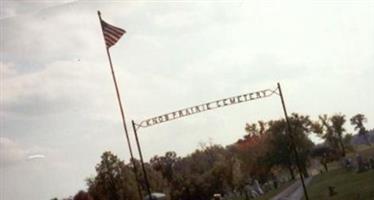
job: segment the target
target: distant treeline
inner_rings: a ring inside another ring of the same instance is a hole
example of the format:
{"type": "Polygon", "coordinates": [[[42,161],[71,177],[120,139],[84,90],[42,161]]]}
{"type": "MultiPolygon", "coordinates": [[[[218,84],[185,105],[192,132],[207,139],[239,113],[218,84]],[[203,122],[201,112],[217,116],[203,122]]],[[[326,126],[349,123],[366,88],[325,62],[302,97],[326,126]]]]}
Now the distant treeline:
{"type": "MultiPolygon", "coordinates": [[[[187,156],[181,157],[172,151],[168,152],[161,156],[157,155],[153,157],[145,164],[152,191],[165,193],[168,199],[177,200],[206,200],[211,198],[214,193],[226,194],[235,191],[239,193],[244,192],[246,186],[256,179],[262,184],[276,177],[295,179],[296,169],[295,155],[292,150],[292,146],[296,148],[299,156],[301,170],[305,177],[309,177],[308,170],[313,159],[325,163],[332,159],[338,159],[345,156],[346,152],[352,150],[352,134],[346,133],[346,116],[342,114],[326,115],[321,115],[314,121],[309,116],[294,113],[289,118],[293,142],[290,137],[286,121],[282,119],[266,121],[259,121],[255,123],[247,123],[244,128],[246,135],[233,144],[224,147],[216,144],[205,144],[187,156]],[[310,133],[315,133],[324,140],[324,144],[316,146],[308,137],[310,133]]],[[[101,157],[101,162],[96,165],[96,175],[87,179],[88,193],[96,200],[106,199],[125,200],[139,200],[137,185],[137,178],[143,195],[146,195],[146,186],[139,161],[135,160],[138,171],[136,177],[131,162],[126,163],[110,152],[104,152],[101,157]]],[[[364,125],[367,120],[363,114],[358,114],[350,118],[350,123],[361,137],[363,143],[370,145],[369,134],[364,125]]]]}

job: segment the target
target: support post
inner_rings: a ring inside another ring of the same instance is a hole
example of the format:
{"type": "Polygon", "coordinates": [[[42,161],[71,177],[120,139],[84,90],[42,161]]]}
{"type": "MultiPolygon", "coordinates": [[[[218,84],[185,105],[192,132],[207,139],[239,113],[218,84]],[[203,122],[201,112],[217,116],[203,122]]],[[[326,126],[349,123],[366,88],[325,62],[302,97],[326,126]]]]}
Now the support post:
{"type": "Polygon", "coordinates": [[[294,138],[292,131],[290,122],[288,118],[287,110],[286,109],[284,100],[281,88],[280,83],[277,83],[278,90],[279,92],[279,96],[280,96],[283,109],[285,117],[287,123],[288,135],[291,141],[291,147],[295,155],[296,162],[298,169],[300,177],[302,184],[304,195],[306,200],[309,200],[307,190],[305,185],[304,178],[302,174],[302,170],[301,168],[300,161],[297,150],[295,145],[294,138]]]}
{"type": "Polygon", "coordinates": [[[132,119],[132,124],[133,130],[135,137],[137,145],[139,155],[143,172],[144,177],[147,191],[149,196],[149,200],[153,200],[153,198],[151,192],[150,186],[147,174],[144,163],[141,149],[138,137],[137,132],[136,126],[134,121],[132,119]]]}

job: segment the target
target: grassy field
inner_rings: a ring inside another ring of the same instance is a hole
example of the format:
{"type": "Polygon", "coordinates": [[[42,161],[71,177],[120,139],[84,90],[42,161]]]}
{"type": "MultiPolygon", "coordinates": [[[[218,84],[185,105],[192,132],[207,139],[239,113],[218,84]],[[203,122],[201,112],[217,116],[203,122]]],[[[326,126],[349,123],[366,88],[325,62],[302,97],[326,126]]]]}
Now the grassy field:
{"type": "MultiPolygon", "coordinates": [[[[374,200],[374,170],[358,173],[340,168],[336,168],[326,173],[321,175],[317,175],[312,181],[308,187],[308,193],[311,200],[322,200],[326,199],[333,200],[374,200]],[[328,194],[328,189],[329,185],[335,187],[336,195],[330,198],[328,194]]],[[[374,147],[361,147],[358,151],[362,156],[366,157],[370,156],[374,156],[374,147]]],[[[348,157],[354,157],[354,153],[348,155],[348,157]]],[[[339,165],[335,163],[335,167],[339,165]]]]}
{"type": "Polygon", "coordinates": [[[362,173],[348,172],[344,169],[337,169],[315,177],[314,178],[308,187],[308,193],[311,200],[321,200],[325,199],[338,200],[374,200],[374,170],[367,171],[362,173]],[[330,198],[328,195],[328,186],[334,186],[337,193],[338,194],[330,198]]]}
{"type": "MultiPolygon", "coordinates": [[[[352,171],[348,171],[342,168],[338,162],[329,163],[329,172],[324,174],[315,176],[307,187],[310,200],[374,200],[374,170],[370,170],[365,172],[359,173],[352,171]],[[335,187],[336,195],[330,198],[328,194],[328,189],[329,185],[335,187]]],[[[374,146],[360,145],[362,146],[356,147],[356,152],[350,152],[346,157],[350,157],[354,160],[355,155],[357,151],[364,157],[374,156],[374,146]]],[[[273,190],[258,198],[255,200],[267,200],[276,195],[285,189],[293,183],[293,181],[284,184],[277,189],[273,190]]],[[[242,200],[245,198],[240,198],[237,200],[242,200]]]]}

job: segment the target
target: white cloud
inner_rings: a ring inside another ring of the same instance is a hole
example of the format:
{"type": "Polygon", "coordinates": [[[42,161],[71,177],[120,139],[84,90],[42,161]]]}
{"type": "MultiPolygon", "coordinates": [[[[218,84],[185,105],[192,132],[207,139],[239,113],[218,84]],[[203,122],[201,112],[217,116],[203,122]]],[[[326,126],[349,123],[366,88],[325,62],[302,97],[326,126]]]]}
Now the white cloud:
{"type": "Polygon", "coordinates": [[[22,161],[26,158],[26,150],[24,149],[18,144],[12,140],[8,138],[2,137],[0,137],[0,161],[1,167],[6,167],[10,165],[16,164],[22,161]]]}
{"type": "Polygon", "coordinates": [[[26,158],[29,160],[40,159],[44,159],[45,157],[45,155],[41,154],[33,154],[35,155],[30,155],[26,158]]]}
{"type": "Polygon", "coordinates": [[[54,152],[51,149],[43,148],[33,145],[29,146],[29,145],[22,144],[17,141],[16,140],[1,136],[0,139],[0,163],[1,163],[0,167],[2,168],[6,167],[7,168],[14,166],[18,166],[26,164],[25,163],[25,161],[29,160],[45,158],[45,155],[39,152],[50,153],[54,152]]]}
{"type": "Polygon", "coordinates": [[[17,140],[4,137],[0,137],[0,189],[1,197],[7,199],[24,199],[28,197],[32,199],[47,199],[57,195],[58,196],[67,196],[65,191],[67,190],[75,193],[75,188],[82,188],[84,182],[76,175],[82,172],[75,168],[80,163],[77,161],[73,162],[67,158],[70,156],[65,155],[57,149],[48,148],[22,143],[17,140]],[[65,177],[69,177],[68,179],[63,181],[63,184],[59,184],[59,180],[61,181],[65,177]],[[30,182],[39,183],[30,188],[30,182]],[[64,187],[64,191],[60,190],[64,187]],[[56,187],[58,185],[61,187],[56,187]]]}
{"type": "Polygon", "coordinates": [[[54,1],[48,0],[4,0],[1,2],[0,17],[0,18],[4,18],[15,17],[15,16],[28,14],[38,12],[41,10],[51,8],[58,6],[64,5],[64,4],[73,2],[76,0],[58,0],[54,1]]]}
{"type": "MultiPolygon", "coordinates": [[[[10,185],[2,186],[0,192],[6,191],[10,199],[43,199],[67,196],[84,187],[84,179],[92,173],[101,153],[106,150],[111,150],[125,160],[129,158],[123,135],[117,102],[96,11],[101,10],[105,20],[127,30],[127,34],[111,50],[113,60],[128,121],[132,119],[139,120],[192,105],[224,97],[275,86],[276,81],[282,82],[289,111],[315,115],[325,113],[341,112],[350,116],[358,112],[366,114],[369,119],[368,128],[373,126],[373,92],[374,27],[370,20],[374,17],[373,7],[362,1],[348,4],[301,1],[241,1],[203,2],[124,2],[79,1],[74,3],[42,10],[32,14],[27,11],[43,5],[15,4],[4,12],[20,16],[0,20],[2,29],[1,46],[1,136],[8,139],[0,144],[10,147],[7,161],[10,174],[20,174],[10,185]],[[25,173],[32,180],[42,179],[39,189],[34,190],[27,185],[18,185],[25,173]],[[23,164],[14,165],[34,154],[46,155],[45,159],[32,160],[32,169],[23,164]],[[14,188],[22,188],[16,198],[8,193],[14,188]]],[[[141,129],[139,135],[146,158],[172,149],[182,156],[194,150],[200,142],[212,138],[215,142],[225,145],[235,141],[244,134],[243,127],[245,123],[282,117],[279,99],[271,97],[263,100],[221,109],[146,129],[141,129]]]]}

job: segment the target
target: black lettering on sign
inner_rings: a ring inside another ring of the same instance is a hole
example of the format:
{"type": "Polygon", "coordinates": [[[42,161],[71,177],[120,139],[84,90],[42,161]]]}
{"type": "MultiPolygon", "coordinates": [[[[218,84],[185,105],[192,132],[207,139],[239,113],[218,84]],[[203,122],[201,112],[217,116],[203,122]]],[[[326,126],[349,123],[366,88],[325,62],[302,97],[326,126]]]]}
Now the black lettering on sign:
{"type": "Polygon", "coordinates": [[[266,97],[267,96],[266,92],[268,91],[266,90],[262,90],[264,91],[261,91],[263,95],[263,97],[266,97]]]}
{"type": "Polygon", "coordinates": [[[229,99],[230,103],[231,104],[235,104],[236,103],[236,99],[237,98],[233,97],[229,99]]]}
{"type": "Polygon", "coordinates": [[[152,120],[146,120],[146,125],[149,126],[151,125],[150,121],[152,120]]]}
{"type": "Polygon", "coordinates": [[[173,113],[173,119],[175,119],[177,115],[177,112],[173,112],[172,115],[173,113]]]}
{"type": "Polygon", "coordinates": [[[261,98],[261,93],[260,92],[256,92],[256,98],[261,98]]]}
{"type": "Polygon", "coordinates": [[[183,117],[184,116],[182,110],[180,110],[179,112],[178,110],[179,116],[179,117],[183,117]]]}
{"type": "Polygon", "coordinates": [[[241,95],[236,97],[238,102],[239,103],[243,102],[240,98],[243,96],[241,95]]]}
{"type": "Polygon", "coordinates": [[[225,101],[227,101],[227,99],[224,99],[223,102],[224,106],[227,106],[229,104],[225,101]]]}
{"type": "Polygon", "coordinates": [[[250,100],[253,100],[254,99],[253,95],[255,94],[253,93],[249,93],[250,100]]]}
{"type": "Polygon", "coordinates": [[[196,112],[201,112],[199,106],[196,106],[195,109],[196,112]]]}
{"type": "Polygon", "coordinates": [[[245,101],[248,101],[249,99],[249,94],[245,94],[244,97],[245,101]]]}
{"type": "Polygon", "coordinates": [[[207,103],[206,106],[207,110],[208,110],[212,109],[210,107],[210,103],[207,103]]]}
{"type": "Polygon", "coordinates": [[[163,122],[163,118],[164,117],[160,116],[159,115],[158,120],[161,124],[163,122]]]}

